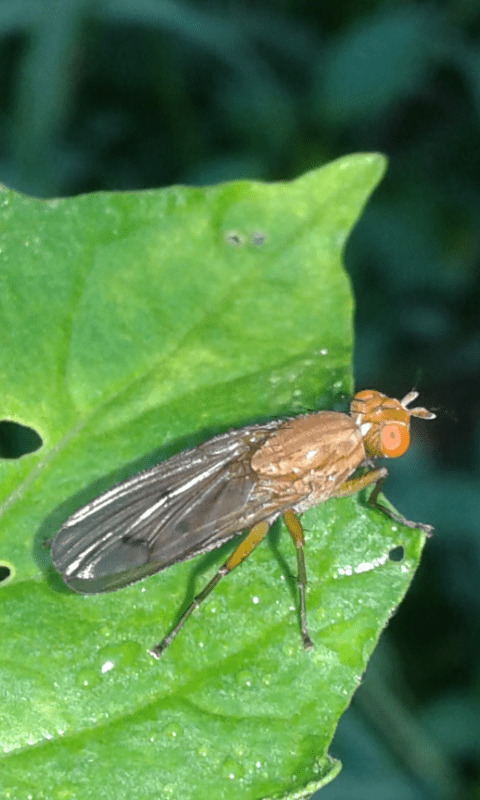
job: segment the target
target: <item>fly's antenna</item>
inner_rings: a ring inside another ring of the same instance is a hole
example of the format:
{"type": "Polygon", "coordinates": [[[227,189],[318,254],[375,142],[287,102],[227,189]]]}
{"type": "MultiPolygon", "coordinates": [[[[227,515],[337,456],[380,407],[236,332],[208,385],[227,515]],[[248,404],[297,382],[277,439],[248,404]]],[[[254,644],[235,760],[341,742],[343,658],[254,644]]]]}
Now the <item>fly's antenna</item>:
{"type": "Polygon", "coordinates": [[[419,396],[419,392],[415,390],[411,390],[400,402],[403,408],[412,416],[419,417],[425,419],[436,419],[436,414],[422,407],[416,407],[412,409],[406,407],[412,402],[419,396]]]}

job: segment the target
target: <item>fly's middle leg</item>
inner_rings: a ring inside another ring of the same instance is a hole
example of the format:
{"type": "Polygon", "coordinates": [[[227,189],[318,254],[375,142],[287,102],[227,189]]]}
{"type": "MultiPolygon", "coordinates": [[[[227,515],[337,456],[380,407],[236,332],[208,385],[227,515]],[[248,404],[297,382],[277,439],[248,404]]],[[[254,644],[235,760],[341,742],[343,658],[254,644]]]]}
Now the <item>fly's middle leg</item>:
{"type": "Polygon", "coordinates": [[[307,579],[303,547],[304,543],[303,529],[301,524],[293,509],[289,509],[283,513],[284,521],[295,545],[297,554],[297,582],[299,594],[301,631],[304,648],[307,650],[313,648],[313,643],[309,635],[307,626],[305,594],[307,579]]]}

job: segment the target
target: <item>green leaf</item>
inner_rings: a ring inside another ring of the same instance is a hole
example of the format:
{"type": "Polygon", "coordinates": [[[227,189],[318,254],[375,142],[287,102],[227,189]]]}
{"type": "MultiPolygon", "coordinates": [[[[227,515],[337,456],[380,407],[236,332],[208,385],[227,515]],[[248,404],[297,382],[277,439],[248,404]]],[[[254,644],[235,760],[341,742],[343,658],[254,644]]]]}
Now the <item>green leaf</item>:
{"type": "Polygon", "coordinates": [[[204,189],[184,188],[39,201],[3,191],[1,240],[2,417],[36,429],[44,441],[40,449],[19,459],[0,460],[2,482],[0,560],[11,569],[11,577],[1,585],[1,733],[3,754],[0,783],[2,797],[71,798],[221,798],[302,797],[330,780],[340,767],[326,755],[336,724],[358,683],[379,634],[407,588],[419,557],[423,536],[396,526],[357,499],[332,500],[305,515],[309,625],[316,649],[306,654],[301,645],[296,608],[295,555],[288,536],[278,526],[247,562],[224,579],[158,662],[146,650],[163,637],[183,606],[225,559],[225,549],[170,568],[154,577],[109,595],[81,596],[69,592],[51,566],[48,548],[41,547],[72,511],[120,479],[230,427],[307,409],[329,407],[351,392],[352,298],[340,256],[346,237],[385,167],[381,155],[347,157],[286,184],[235,183],[204,189]],[[399,544],[406,549],[401,564],[388,559],[389,551],[399,544]]]}

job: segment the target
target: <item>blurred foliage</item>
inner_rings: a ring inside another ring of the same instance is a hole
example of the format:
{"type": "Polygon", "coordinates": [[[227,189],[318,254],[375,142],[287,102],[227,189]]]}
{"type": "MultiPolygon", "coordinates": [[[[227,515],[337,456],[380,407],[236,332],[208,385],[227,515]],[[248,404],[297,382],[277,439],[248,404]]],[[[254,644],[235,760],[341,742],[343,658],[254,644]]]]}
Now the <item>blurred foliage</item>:
{"type": "Polygon", "coordinates": [[[340,726],[337,741],[344,765],[343,774],[323,791],[322,798],[436,798],[480,795],[480,645],[479,514],[480,440],[479,412],[480,308],[479,254],[480,250],[480,7],[472,1],[332,3],[282,2],[233,3],[111,0],[100,3],[65,0],[61,3],[2,0],[0,14],[0,179],[10,187],[41,196],[63,195],[100,189],[126,189],[183,183],[212,183],[233,178],[287,179],[347,152],[380,150],[390,158],[390,169],[349,244],[346,256],[357,298],[355,373],[358,387],[370,385],[400,397],[416,384],[422,404],[438,410],[438,422],[416,432],[412,451],[393,468],[387,494],[406,515],[433,523],[436,529],[411,592],[390,627],[377,663],[340,726]],[[375,696],[383,713],[370,713],[375,696]]]}

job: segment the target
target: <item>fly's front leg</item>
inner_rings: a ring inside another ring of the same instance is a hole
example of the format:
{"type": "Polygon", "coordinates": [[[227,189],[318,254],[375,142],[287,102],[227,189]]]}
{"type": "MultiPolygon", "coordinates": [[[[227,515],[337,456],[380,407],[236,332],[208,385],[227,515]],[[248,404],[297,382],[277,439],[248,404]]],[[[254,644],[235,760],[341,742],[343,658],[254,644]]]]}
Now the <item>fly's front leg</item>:
{"type": "Polygon", "coordinates": [[[181,629],[190,615],[207,597],[223,577],[231,571],[245,559],[268,533],[269,527],[268,522],[260,522],[254,526],[206,586],[193,600],[181,616],[176,624],[169,634],[159,643],[149,651],[152,656],[159,658],[181,629]]]}
{"type": "Polygon", "coordinates": [[[295,545],[297,554],[297,582],[299,594],[301,631],[304,648],[308,650],[313,648],[313,643],[309,635],[307,626],[306,613],[305,592],[307,581],[306,571],[303,547],[304,547],[304,539],[302,526],[293,509],[289,509],[283,513],[284,521],[295,545]]]}
{"type": "Polygon", "coordinates": [[[383,513],[394,521],[404,525],[413,529],[419,529],[423,531],[428,535],[433,531],[432,526],[407,520],[405,517],[389,509],[378,502],[378,496],[388,475],[388,471],[384,466],[373,470],[363,475],[349,479],[338,489],[334,496],[338,498],[347,496],[360,491],[373,484],[375,485],[368,499],[369,504],[383,513]]]}

